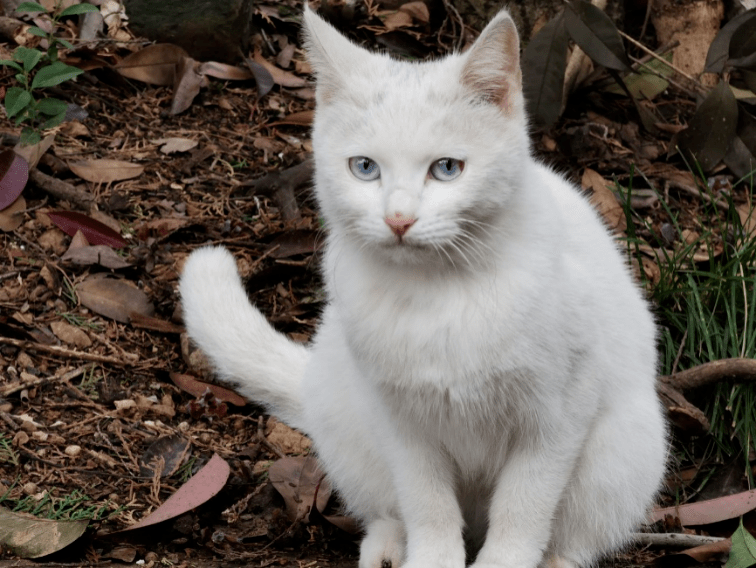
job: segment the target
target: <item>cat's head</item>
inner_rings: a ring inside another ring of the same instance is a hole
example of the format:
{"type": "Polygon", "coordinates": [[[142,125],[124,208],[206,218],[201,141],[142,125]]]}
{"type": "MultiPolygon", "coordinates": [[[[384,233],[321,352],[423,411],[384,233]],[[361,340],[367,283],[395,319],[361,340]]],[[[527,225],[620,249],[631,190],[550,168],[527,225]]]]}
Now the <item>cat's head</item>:
{"type": "Polygon", "coordinates": [[[316,195],[333,238],[342,238],[395,263],[474,263],[487,255],[511,198],[519,187],[530,156],[521,82],[518,33],[507,11],[501,11],[467,52],[428,62],[399,61],[384,54],[371,53],[349,41],[307,7],[304,15],[307,52],[317,80],[317,104],[313,132],[316,172],[316,195]]]}

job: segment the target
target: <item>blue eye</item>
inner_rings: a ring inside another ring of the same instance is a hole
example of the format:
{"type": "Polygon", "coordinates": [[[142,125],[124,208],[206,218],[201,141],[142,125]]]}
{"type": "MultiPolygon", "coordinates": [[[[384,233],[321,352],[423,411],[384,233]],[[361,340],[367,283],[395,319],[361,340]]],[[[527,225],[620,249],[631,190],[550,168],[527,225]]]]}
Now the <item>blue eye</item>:
{"type": "Polygon", "coordinates": [[[380,169],[377,163],[372,159],[362,156],[357,157],[353,157],[349,159],[349,167],[354,176],[363,181],[372,181],[380,178],[380,169]]]}
{"type": "Polygon", "coordinates": [[[452,158],[441,158],[432,164],[430,168],[429,173],[432,177],[439,181],[450,181],[458,177],[462,172],[465,165],[463,161],[452,158]]]}

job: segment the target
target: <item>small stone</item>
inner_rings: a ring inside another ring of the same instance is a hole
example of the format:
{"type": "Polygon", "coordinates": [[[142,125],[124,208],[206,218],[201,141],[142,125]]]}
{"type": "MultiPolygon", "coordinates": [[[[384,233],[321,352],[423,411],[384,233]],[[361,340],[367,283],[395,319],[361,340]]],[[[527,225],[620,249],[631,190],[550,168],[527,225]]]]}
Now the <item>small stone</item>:
{"type": "Polygon", "coordinates": [[[74,457],[78,456],[81,452],[81,447],[77,445],[70,445],[65,448],[64,453],[70,457],[74,457]]]}
{"type": "Polygon", "coordinates": [[[32,482],[27,482],[29,483],[24,484],[22,488],[23,493],[27,495],[33,495],[38,492],[38,488],[36,484],[32,482]]]}

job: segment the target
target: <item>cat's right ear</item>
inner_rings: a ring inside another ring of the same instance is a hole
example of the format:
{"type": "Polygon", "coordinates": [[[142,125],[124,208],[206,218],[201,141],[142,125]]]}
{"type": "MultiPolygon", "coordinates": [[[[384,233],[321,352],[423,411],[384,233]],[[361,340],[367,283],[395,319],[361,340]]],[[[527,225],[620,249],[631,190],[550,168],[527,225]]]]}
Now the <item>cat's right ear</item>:
{"type": "Polygon", "coordinates": [[[345,37],[307,5],[304,7],[303,20],[304,43],[308,59],[317,80],[316,90],[319,102],[329,102],[344,86],[344,71],[348,72],[354,65],[358,65],[358,56],[362,50],[345,37]]]}

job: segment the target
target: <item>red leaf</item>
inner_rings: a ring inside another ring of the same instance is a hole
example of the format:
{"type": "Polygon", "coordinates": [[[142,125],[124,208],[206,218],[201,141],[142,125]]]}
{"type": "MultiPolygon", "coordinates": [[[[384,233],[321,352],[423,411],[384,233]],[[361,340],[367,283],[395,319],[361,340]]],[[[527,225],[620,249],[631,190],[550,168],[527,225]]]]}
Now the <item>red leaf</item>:
{"type": "Polygon", "coordinates": [[[7,150],[0,153],[0,210],[4,210],[16,200],[26,185],[28,178],[28,164],[26,160],[11,150],[7,150]]]}
{"type": "Polygon", "coordinates": [[[739,517],[756,508],[756,489],[731,495],[662,509],[653,510],[650,521],[654,522],[664,519],[667,514],[679,519],[682,526],[693,526],[704,525],[739,517]]]}
{"type": "Polygon", "coordinates": [[[215,453],[212,458],[191,478],[153,512],[145,518],[121,532],[132,530],[153,525],[168,519],[174,518],[191,510],[207,501],[218,493],[224,486],[230,474],[230,468],[228,463],[215,453]]]}
{"type": "Polygon", "coordinates": [[[76,234],[77,230],[82,232],[90,244],[97,245],[108,245],[118,249],[127,246],[127,242],[117,233],[102,223],[88,216],[81,213],[69,211],[48,212],[47,214],[52,222],[68,235],[73,236],[76,234]]]}

